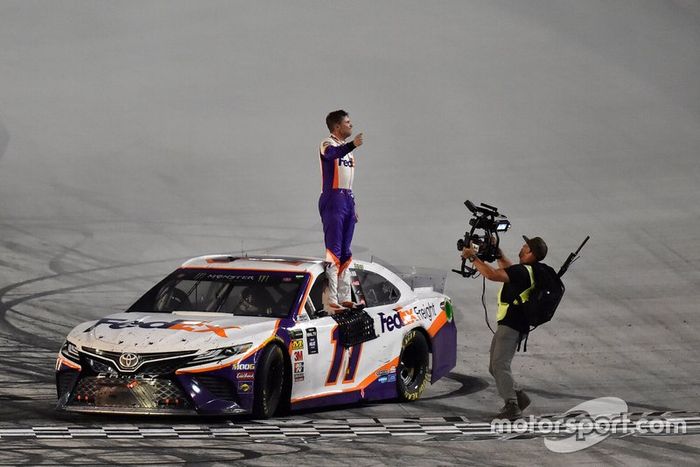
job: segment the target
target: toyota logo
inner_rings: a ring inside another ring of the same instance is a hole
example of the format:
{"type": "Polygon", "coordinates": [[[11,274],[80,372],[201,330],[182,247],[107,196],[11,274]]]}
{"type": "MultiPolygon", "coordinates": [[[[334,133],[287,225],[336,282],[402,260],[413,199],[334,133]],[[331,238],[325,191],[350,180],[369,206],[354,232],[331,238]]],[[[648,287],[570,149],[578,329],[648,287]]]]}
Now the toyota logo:
{"type": "Polygon", "coordinates": [[[139,361],[139,355],[132,353],[122,353],[119,359],[119,363],[122,368],[127,370],[134,369],[138,365],[139,361]]]}

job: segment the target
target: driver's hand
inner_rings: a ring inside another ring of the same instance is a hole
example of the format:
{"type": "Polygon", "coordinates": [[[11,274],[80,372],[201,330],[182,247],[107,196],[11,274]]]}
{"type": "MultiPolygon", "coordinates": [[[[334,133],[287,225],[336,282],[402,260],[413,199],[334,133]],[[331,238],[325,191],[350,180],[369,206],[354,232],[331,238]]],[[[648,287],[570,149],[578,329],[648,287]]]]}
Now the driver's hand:
{"type": "Polygon", "coordinates": [[[363,143],[363,133],[358,133],[353,140],[355,147],[360,147],[363,143]]]}

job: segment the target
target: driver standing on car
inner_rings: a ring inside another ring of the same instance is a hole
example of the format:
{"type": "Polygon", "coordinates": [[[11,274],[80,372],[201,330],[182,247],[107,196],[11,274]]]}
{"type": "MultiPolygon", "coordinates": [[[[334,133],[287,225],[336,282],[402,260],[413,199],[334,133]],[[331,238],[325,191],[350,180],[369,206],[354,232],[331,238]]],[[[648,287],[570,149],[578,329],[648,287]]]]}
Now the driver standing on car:
{"type": "Polygon", "coordinates": [[[331,134],[322,141],[319,148],[322,179],[322,191],[318,204],[323,226],[326,251],[326,275],[328,279],[328,310],[334,313],[357,305],[351,301],[350,276],[348,269],[352,261],[351,243],[357,218],[352,187],[355,165],[355,158],[352,151],[363,144],[363,136],[360,132],[350,142],[346,141],[352,134],[353,125],[347,112],[343,110],[336,110],[327,115],[326,124],[331,134]]]}

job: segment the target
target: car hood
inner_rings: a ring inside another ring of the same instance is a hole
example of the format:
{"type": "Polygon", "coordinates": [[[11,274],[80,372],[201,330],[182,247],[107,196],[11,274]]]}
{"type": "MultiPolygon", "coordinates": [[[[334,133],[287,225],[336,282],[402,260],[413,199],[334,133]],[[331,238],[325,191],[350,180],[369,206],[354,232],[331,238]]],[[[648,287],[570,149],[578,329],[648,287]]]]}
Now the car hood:
{"type": "Polygon", "coordinates": [[[110,315],[101,319],[80,324],[69,333],[68,339],[75,344],[84,347],[109,351],[154,352],[170,352],[219,348],[249,342],[255,343],[260,339],[264,340],[275,332],[279,320],[274,318],[248,317],[235,316],[228,314],[175,312],[171,313],[121,313],[110,315]]]}

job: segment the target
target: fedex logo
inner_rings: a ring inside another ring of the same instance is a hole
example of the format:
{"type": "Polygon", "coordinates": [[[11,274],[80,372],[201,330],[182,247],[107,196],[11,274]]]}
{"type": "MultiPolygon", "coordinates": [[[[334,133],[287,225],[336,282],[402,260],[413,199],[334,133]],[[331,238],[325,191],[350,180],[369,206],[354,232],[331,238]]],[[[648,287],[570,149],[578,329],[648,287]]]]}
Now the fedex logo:
{"type": "Polygon", "coordinates": [[[392,331],[401,328],[404,324],[401,319],[399,313],[397,312],[391,315],[388,315],[382,312],[379,312],[380,321],[381,325],[381,332],[392,331]]]}
{"type": "Polygon", "coordinates": [[[405,310],[398,307],[396,310],[404,326],[413,323],[419,319],[414,310],[409,308],[405,310]]]}
{"type": "Polygon", "coordinates": [[[428,305],[416,308],[412,308],[404,309],[400,307],[395,308],[395,313],[388,315],[382,312],[378,313],[380,318],[381,328],[381,332],[392,331],[421,320],[432,320],[436,314],[435,307],[432,303],[428,305]]]}
{"type": "Polygon", "coordinates": [[[350,168],[354,167],[354,161],[353,159],[349,159],[341,158],[339,159],[338,160],[338,166],[350,167],[350,168]]]}
{"type": "Polygon", "coordinates": [[[87,333],[100,326],[105,325],[112,329],[138,328],[147,329],[166,329],[200,333],[212,332],[220,337],[227,338],[226,330],[231,329],[240,329],[240,327],[235,325],[222,327],[205,321],[193,321],[180,319],[171,321],[155,321],[149,322],[137,320],[115,319],[104,318],[97,321],[83,332],[87,333]]]}

